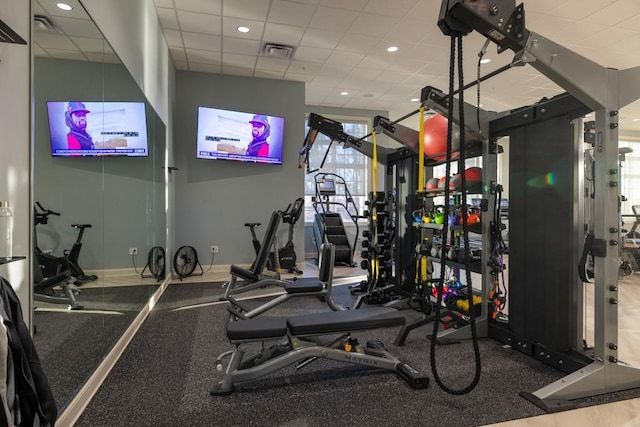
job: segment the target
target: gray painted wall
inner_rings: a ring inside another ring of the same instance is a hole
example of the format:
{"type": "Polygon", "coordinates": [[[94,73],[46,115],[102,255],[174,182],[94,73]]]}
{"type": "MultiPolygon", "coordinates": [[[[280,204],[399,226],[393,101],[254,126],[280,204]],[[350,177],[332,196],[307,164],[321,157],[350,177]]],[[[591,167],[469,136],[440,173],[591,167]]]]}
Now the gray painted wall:
{"type": "MultiPolygon", "coordinates": [[[[179,170],[175,172],[175,247],[183,245],[193,246],[198,253],[200,262],[206,266],[211,260],[210,245],[219,245],[220,251],[215,258],[214,264],[250,264],[255,257],[248,228],[242,225],[246,222],[260,222],[264,224],[257,232],[261,238],[272,211],[283,209],[303,194],[304,169],[298,168],[298,151],[304,139],[305,104],[304,83],[288,81],[231,76],[182,71],[176,73],[176,98],[174,146],[175,165],[179,170]],[[205,106],[285,117],[283,165],[248,164],[229,161],[196,159],[197,106],[205,106]]],[[[303,233],[299,221],[294,240],[298,260],[302,261],[304,253],[303,233]]],[[[287,228],[281,225],[278,237],[280,243],[285,244],[287,228]]]]}
{"type": "Polygon", "coordinates": [[[165,144],[164,126],[147,103],[146,109],[150,156],[145,158],[125,158],[121,157],[101,158],[55,158],[51,156],[46,102],[72,100],[97,101],[146,101],[139,88],[122,65],[93,63],[42,58],[36,58],[34,67],[35,121],[34,199],[42,203],[44,207],[61,213],[61,217],[51,217],[49,224],[38,226],[39,247],[44,250],[52,250],[55,255],[61,255],[63,250],[71,248],[77,233],[70,224],[93,224],[84,234],[80,262],[83,269],[130,268],[133,262],[127,250],[131,247],[139,248],[138,268],[144,267],[147,253],[152,246],[165,244],[164,164],[165,144]]]}

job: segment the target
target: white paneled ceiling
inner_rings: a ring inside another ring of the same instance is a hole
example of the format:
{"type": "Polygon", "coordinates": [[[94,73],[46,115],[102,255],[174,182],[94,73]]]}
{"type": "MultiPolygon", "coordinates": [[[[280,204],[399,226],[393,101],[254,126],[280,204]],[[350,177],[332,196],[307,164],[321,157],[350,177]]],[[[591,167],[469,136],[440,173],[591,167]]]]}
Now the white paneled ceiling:
{"type": "MultiPolygon", "coordinates": [[[[411,98],[419,98],[421,89],[429,84],[447,92],[449,76],[449,38],[442,34],[436,24],[441,2],[437,0],[154,0],[159,19],[177,69],[225,74],[302,81],[306,84],[306,104],[315,105],[382,110],[389,110],[391,120],[417,109],[418,103],[411,98]],[[293,46],[293,57],[285,58],[263,55],[265,42],[293,46]],[[247,26],[249,33],[238,32],[238,26],[247,26]],[[397,52],[387,53],[388,46],[398,46],[397,52]]],[[[623,69],[640,65],[640,0],[525,0],[526,27],[604,66],[623,69]]],[[[511,69],[481,84],[480,95],[483,108],[498,111],[528,105],[564,91],[528,65],[511,69]]],[[[92,60],[97,44],[90,41],[95,35],[87,28],[84,32],[81,14],[57,9],[53,0],[36,0],[35,13],[49,15],[58,27],[55,33],[36,32],[36,55],[92,60]]],[[[466,83],[476,78],[478,54],[485,40],[477,32],[464,38],[464,74],[466,83]]],[[[640,101],[621,110],[620,122],[622,130],[640,131],[640,101]]],[[[492,44],[484,57],[493,60],[481,66],[481,74],[486,74],[510,62],[514,56],[509,51],[499,55],[492,44]]],[[[475,88],[465,92],[468,101],[474,102],[477,96],[475,88]]],[[[78,7],[77,0],[66,1],[78,7]]]]}

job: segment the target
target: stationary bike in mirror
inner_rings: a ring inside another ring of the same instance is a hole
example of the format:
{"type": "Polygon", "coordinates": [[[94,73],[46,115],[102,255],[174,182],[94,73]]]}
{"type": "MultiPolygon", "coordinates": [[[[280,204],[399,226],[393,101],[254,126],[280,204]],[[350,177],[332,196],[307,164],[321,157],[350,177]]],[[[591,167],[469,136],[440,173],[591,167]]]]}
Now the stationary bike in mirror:
{"type": "MultiPolygon", "coordinates": [[[[75,279],[74,284],[79,286],[86,282],[95,281],[98,277],[95,275],[87,275],[79,264],[79,257],[82,246],[82,238],[86,228],[91,228],[91,224],[72,224],[71,226],[79,231],[75,242],[70,250],[64,250],[63,254],[68,263],[68,268],[75,279]]],[[[34,210],[36,218],[36,225],[48,223],[49,215],[60,216],[60,213],[45,208],[37,201],[34,210]]],[[[36,248],[40,253],[40,257],[44,262],[44,267],[50,272],[54,271],[48,267],[48,261],[42,257],[42,252],[36,248]]]]}

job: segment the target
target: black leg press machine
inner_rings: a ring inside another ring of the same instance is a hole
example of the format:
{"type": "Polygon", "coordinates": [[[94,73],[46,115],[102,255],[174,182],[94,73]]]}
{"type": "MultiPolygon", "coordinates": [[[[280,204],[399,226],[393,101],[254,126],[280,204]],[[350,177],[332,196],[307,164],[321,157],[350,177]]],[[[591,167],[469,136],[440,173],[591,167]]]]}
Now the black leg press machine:
{"type": "Polygon", "coordinates": [[[392,371],[404,379],[412,388],[419,389],[426,388],[429,382],[428,378],[387,352],[379,342],[370,341],[363,347],[351,336],[353,332],[401,326],[405,324],[405,316],[394,308],[378,307],[377,308],[343,311],[335,311],[291,317],[258,318],[229,322],[227,326],[227,336],[236,349],[220,355],[216,361],[217,368],[222,371],[222,361],[225,357],[230,356],[224,378],[212,388],[210,394],[216,396],[228,395],[234,392],[236,384],[254,380],[290,365],[300,368],[319,358],[328,359],[392,371]],[[261,351],[252,356],[246,357],[248,343],[262,343],[261,351]],[[324,344],[320,343],[319,337],[324,337],[329,341],[324,344]]]}

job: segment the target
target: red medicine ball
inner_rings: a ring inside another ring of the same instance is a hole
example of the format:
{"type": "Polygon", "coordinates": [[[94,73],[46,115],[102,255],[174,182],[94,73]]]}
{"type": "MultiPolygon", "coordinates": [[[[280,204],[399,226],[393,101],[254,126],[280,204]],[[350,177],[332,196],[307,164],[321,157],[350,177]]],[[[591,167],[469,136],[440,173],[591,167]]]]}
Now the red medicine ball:
{"type": "Polygon", "coordinates": [[[467,184],[468,185],[472,184],[479,183],[482,181],[482,168],[478,167],[470,167],[465,170],[465,177],[467,184]]]}
{"type": "Polygon", "coordinates": [[[439,178],[435,177],[429,179],[426,184],[426,190],[430,191],[437,190],[438,188],[439,178]]]}
{"type": "MultiPolygon", "coordinates": [[[[439,114],[435,114],[426,120],[425,121],[423,126],[424,136],[424,154],[438,161],[446,160],[448,125],[447,118],[439,114]]],[[[459,134],[457,137],[455,129],[452,136],[452,152],[457,153],[459,149],[459,134]]]]}

